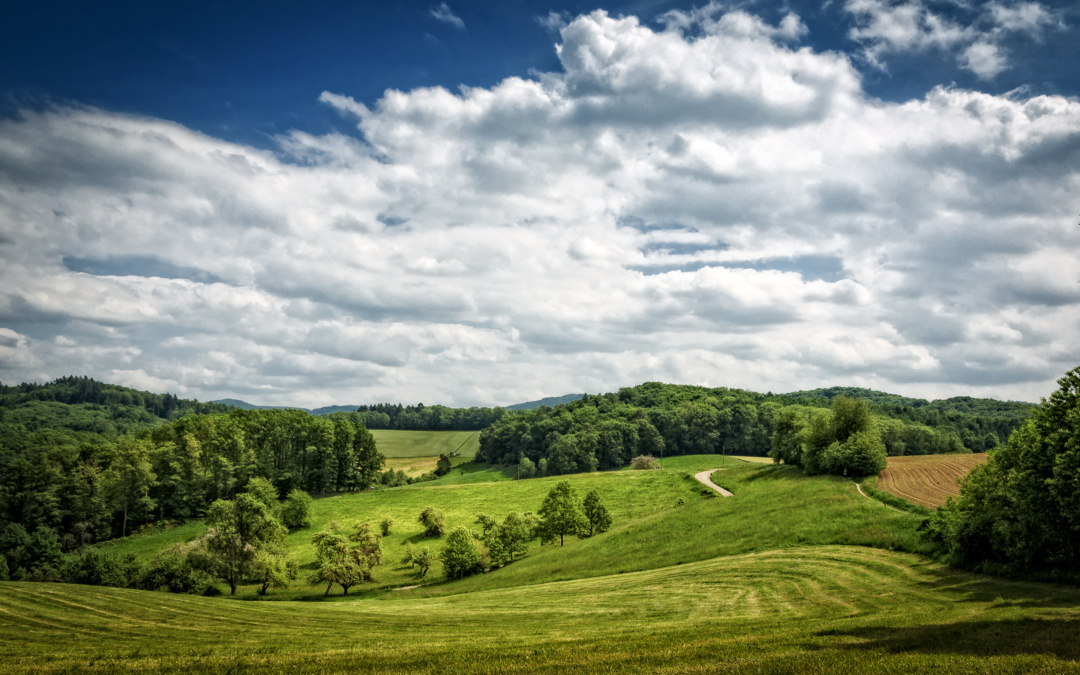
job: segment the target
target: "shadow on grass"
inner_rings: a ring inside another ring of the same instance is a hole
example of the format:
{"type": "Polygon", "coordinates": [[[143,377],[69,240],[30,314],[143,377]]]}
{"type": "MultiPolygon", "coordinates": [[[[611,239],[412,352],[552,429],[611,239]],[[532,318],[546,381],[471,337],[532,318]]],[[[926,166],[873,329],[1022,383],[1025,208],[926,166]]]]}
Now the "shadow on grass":
{"type": "Polygon", "coordinates": [[[740,482],[752,482],[762,480],[790,480],[804,477],[803,471],[799,467],[772,464],[774,465],[761,465],[760,468],[756,467],[739,477],[740,482]]]}
{"type": "Polygon", "coordinates": [[[1051,619],[1025,619],[1002,621],[987,621],[929,625],[903,628],[889,627],[872,627],[849,630],[833,630],[821,632],[817,636],[848,636],[866,641],[856,645],[843,645],[840,649],[873,651],[882,650],[892,653],[950,654],[980,656],[1012,656],[1030,654],[1051,654],[1060,659],[1075,660],[1080,659],[1080,618],[1055,618],[1051,619]]]}

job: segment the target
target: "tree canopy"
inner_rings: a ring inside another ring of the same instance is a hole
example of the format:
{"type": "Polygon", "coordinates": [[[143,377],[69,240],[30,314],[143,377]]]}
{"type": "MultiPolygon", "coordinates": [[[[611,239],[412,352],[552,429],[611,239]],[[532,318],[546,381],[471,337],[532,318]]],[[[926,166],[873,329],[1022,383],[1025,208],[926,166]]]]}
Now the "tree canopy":
{"type": "Polygon", "coordinates": [[[1074,368],[1058,381],[1059,387],[1008,440],[1005,446],[992,453],[988,462],[972,471],[963,481],[960,495],[939,508],[927,523],[928,536],[939,544],[952,563],[980,571],[1013,575],[1039,574],[1074,581],[1080,578],[1080,368],[1074,368]]]}

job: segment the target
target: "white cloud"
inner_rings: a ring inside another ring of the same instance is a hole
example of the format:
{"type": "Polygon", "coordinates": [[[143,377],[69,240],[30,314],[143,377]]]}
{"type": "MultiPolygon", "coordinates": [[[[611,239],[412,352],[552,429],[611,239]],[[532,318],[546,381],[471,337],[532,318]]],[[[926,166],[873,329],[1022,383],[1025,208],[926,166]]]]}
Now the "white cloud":
{"type": "Polygon", "coordinates": [[[441,2],[438,6],[431,9],[430,13],[432,17],[441,22],[451,25],[460,30],[465,30],[465,24],[463,20],[455,14],[445,2],[441,2]]]}
{"type": "Polygon", "coordinates": [[[981,7],[951,2],[926,3],[921,0],[847,0],[845,8],[857,23],[849,32],[850,38],[864,45],[862,56],[871,64],[884,69],[890,57],[907,52],[922,52],[937,50],[955,53],[959,67],[973,71],[981,79],[991,79],[1009,67],[1007,52],[1001,42],[1011,35],[1021,35],[1034,40],[1040,39],[1044,30],[1050,27],[1064,28],[1063,19],[1036,2],[1019,2],[1012,5],[992,2],[981,7]]]}
{"type": "Polygon", "coordinates": [[[271,404],[315,405],[380,401],[501,404],[574,391],[605,391],[651,379],[780,391],[842,383],[926,396],[973,394],[1029,399],[1046,394],[1080,351],[1072,327],[1080,320],[1080,231],[1076,229],[1080,103],[1059,96],[1003,97],[945,87],[899,105],[867,98],[847,57],[797,46],[806,29],[795,16],[772,25],[743,11],[722,12],[714,6],[694,13],[670,13],[659,30],[599,12],[577,17],[561,28],[560,71],[485,88],[392,90],[370,106],[327,92],[320,100],[356,120],[361,138],[293,132],[280,138],[280,156],[199,134],[172,123],[88,109],[58,108],[0,122],[0,375],[5,382],[78,373],[207,398],[234,396],[271,404]]]}

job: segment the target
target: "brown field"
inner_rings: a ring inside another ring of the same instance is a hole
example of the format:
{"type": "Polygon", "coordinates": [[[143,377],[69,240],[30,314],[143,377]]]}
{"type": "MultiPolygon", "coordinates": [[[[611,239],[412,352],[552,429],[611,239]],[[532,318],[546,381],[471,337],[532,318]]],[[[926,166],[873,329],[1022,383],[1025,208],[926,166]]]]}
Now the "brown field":
{"type": "Polygon", "coordinates": [[[880,475],[877,482],[877,487],[912,503],[931,508],[935,508],[944,504],[948,497],[959,494],[959,480],[976,466],[986,461],[988,455],[984,453],[977,454],[961,454],[890,457],[886,468],[880,475]]]}

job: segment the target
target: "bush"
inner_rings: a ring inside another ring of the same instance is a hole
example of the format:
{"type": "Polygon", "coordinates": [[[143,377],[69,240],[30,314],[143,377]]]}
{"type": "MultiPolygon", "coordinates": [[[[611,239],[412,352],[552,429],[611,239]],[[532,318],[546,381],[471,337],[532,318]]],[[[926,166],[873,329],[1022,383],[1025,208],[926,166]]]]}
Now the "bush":
{"type": "Polygon", "coordinates": [[[433,507],[427,507],[419,514],[418,521],[424,528],[424,536],[429,537],[437,537],[443,534],[445,527],[445,520],[443,514],[433,507]]]}
{"type": "Polygon", "coordinates": [[[380,530],[383,537],[389,536],[391,533],[391,529],[395,522],[393,518],[389,515],[384,515],[380,523],[380,530]]]}
{"type": "Polygon", "coordinates": [[[632,459],[630,465],[632,470],[641,470],[656,469],[660,468],[659,460],[650,455],[641,455],[632,459]]]}
{"type": "Polygon", "coordinates": [[[143,575],[143,569],[138,557],[133,554],[112,555],[93,548],[86,548],[81,555],[69,557],[62,567],[61,574],[64,580],[69,583],[127,588],[137,587],[143,575]]]}
{"type": "Polygon", "coordinates": [[[283,524],[290,528],[306,528],[311,526],[311,508],[312,498],[304,490],[294,489],[287,496],[281,510],[281,516],[283,524]]]}
{"type": "Polygon", "coordinates": [[[164,590],[174,593],[183,593],[199,595],[216,595],[221,594],[215,584],[215,579],[203,569],[196,565],[188,555],[190,546],[176,545],[158,554],[145,568],[138,583],[138,587],[147,590],[164,590]]]}
{"type": "Polygon", "coordinates": [[[472,533],[466,528],[458,525],[448,536],[439,557],[443,563],[446,576],[450,579],[459,579],[481,571],[482,556],[472,533]]]}

